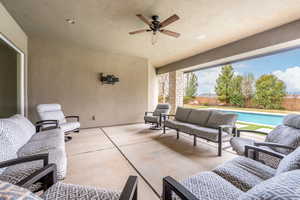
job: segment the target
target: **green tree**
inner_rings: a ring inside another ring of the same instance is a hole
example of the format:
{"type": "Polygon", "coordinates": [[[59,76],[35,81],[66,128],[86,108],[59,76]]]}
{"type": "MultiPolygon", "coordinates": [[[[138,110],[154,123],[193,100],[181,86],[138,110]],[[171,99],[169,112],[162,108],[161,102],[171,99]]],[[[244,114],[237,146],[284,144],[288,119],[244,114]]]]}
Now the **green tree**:
{"type": "Polygon", "coordinates": [[[254,93],[254,89],[255,79],[253,74],[251,73],[246,74],[243,78],[242,85],[241,83],[242,88],[242,92],[245,99],[246,100],[248,101],[253,97],[254,93]]]}
{"type": "Polygon", "coordinates": [[[231,88],[229,96],[229,100],[230,104],[241,107],[243,107],[245,102],[244,100],[244,96],[242,92],[242,88],[243,76],[234,76],[231,82],[231,88]]]}
{"type": "Polygon", "coordinates": [[[286,86],[284,82],[280,80],[274,75],[269,74],[271,75],[263,75],[256,81],[255,86],[256,90],[255,93],[254,101],[256,105],[263,108],[272,109],[279,109],[281,108],[281,104],[285,95],[286,95],[286,86]]]}
{"type": "Polygon", "coordinates": [[[216,81],[215,91],[218,96],[218,98],[221,102],[225,102],[226,104],[230,103],[230,95],[232,91],[232,80],[234,77],[234,71],[232,66],[231,65],[227,65],[222,67],[221,72],[219,75],[219,76],[216,81]]]}
{"type": "Polygon", "coordinates": [[[195,97],[197,96],[198,84],[198,78],[195,73],[192,72],[186,75],[187,78],[186,83],[185,96],[190,97],[195,97]]]}

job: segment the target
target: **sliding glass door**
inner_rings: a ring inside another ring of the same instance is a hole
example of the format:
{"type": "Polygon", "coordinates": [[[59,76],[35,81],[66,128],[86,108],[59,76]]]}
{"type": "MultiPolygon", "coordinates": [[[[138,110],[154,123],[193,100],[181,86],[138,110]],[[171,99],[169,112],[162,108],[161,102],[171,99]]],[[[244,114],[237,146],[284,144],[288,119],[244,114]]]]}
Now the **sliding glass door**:
{"type": "Polygon", "coordinates": [[[25,114],[24,105],[24,91],[25,87],[24,80],[24,54],[2,35],[0,33],[0,118],[8,117],[15,114],[25,114]]]}

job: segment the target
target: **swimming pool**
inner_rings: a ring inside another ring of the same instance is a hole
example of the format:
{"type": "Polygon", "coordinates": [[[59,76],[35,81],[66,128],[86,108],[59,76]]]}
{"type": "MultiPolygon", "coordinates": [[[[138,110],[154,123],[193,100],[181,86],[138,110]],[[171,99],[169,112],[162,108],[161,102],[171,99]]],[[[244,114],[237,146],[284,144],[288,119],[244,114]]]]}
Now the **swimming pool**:
{"type": "Polygon", "coordinates": [[[284,115],[280,115],[260,113],[241,112],[237,111],[231,111],[219,110],[222,112],[238,114],[238,120],[241,121],[252,123],[269,125],[274,126],[276,126],[282,123],[282,122],[284,115]]]}

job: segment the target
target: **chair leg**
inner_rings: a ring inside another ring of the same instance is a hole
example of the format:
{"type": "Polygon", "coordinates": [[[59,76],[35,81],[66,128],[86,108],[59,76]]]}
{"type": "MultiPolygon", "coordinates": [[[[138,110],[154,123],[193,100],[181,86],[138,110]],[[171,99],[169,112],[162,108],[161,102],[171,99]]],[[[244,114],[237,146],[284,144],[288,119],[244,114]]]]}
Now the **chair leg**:
{"type": "Polygon", "coordinates": [[[219,128],[218,141],[218,156],[222,156],[222,132],[221,128],[219,128]]]}
{"type": "Polygon", "coordinates": [[[177,141],[179,138],[179,131],[177,129],[177,141]]]}
{"type": "Polygon", "coordinates": [[[163,134],[167,133],[166,132],[166,128],[164,124],[163,129],[163,134]]]}
{"type": "Polygon", "coordinates": [[[162,200],[172,200],[172,191],[169,185],[164,181],[163,182],[163,189],[162,200]]]}
{"type": "Polygon", "coordinates": [[[194,141],[193,146],[196,146],[197,144],[197,139],[195,135],[194,136],[194,141]]]}

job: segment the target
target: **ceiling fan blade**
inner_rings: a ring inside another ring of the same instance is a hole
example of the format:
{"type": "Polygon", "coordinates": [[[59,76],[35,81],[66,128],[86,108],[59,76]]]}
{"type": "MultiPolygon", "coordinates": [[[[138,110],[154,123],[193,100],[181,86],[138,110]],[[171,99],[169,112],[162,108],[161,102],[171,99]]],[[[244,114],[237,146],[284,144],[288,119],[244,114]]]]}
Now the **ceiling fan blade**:
{"type": "Polygon", "coordinates": [[[171,36],[177,38],[180,36],[180,33],[175,32],[167,30],[160,30],[161,33],[171,36]]]}
{"type": "Polygon", "coordinates": [[[130,35],[135,34],[146,32],[149,30],[147,29],[142,29],[140,30],[129,32],[129,34],[132,34],[130,35]]]}
{"type": "Polygon", "coordinates": [[[178,15],[175,14],[173,15],[162,22],[160,24],[161,29],[162,28],[167,26],[172,23],[180,19],[178,15]]]}
{"type": "Polygon", "coordinates": [[[135,15],[145,23],[149,25],[150,27],[151,25],[151,24],[149,20],[141,14],[139,14],[135,15]]]}

